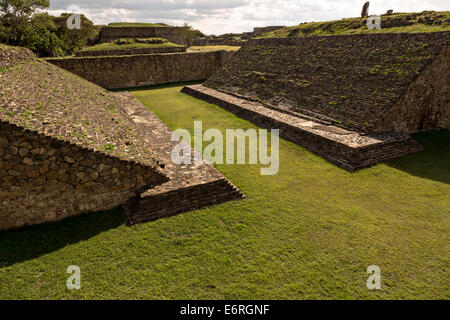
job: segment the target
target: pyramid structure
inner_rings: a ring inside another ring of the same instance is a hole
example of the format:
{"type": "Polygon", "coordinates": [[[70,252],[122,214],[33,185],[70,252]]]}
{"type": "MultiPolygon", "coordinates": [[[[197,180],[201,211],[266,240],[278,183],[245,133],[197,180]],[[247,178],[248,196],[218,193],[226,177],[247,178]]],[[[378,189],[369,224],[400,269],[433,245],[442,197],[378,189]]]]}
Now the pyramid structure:
{"type": "Polygon", "coordinates": [[[275,123],[281,130],[280,135],[304,146],[346,169],[355,170],[375,164],[397,156],[421,150],[420,146],[410,138],[409,134],[424,130],[443,128],[450,129],[450,32],[411,34],[371,34],[313,37],[270,38],[252,40],[235,54],[232,59],[202,85],[183,88],[184,92],[220,105],[264,127],[272,127],[275,123]]]}

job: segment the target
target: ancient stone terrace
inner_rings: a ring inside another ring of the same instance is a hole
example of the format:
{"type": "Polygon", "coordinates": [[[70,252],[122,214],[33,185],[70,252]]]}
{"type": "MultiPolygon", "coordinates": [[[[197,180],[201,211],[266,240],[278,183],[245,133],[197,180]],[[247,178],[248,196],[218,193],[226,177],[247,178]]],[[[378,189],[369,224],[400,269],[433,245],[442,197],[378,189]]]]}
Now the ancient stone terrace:
{"type": "Polygon", "coordinates": [[[261,102],[268,106],[292,113],[313,115],[318,118],[325,118],[336,125],[360,132],[370,133],[388,131],[397,129],[408,132],[432,128],[442,125],[436,122],[448,109],[449,94],[448,85],[450,63],[448,54],[450,37],[450,32],[421,34],[385,34],[342,36],[280,38],[252,40],[233,57],[230,62],[208,80],[205,86],[252,100],[261,102]],[[387,122],[393,112],[406,123],[396,125],[391,121],[387,122]],[[423,115],[417,120],[407,116],[412,109],[423,115]],[[409,100],[409,107],[401,105],[403,99],[409,100]],[[410,95],[418,95],[411,101],[410,95]],[[432,81],[432,77],[443,81],[432,81]],[[434,62],[437,67],[430,69],[434,62]],[[414,92],[409,91],[412,86],[414,92]]]}
{"type": "Polygon", "coordinates": [[[450,76],[449,32],[423,34],[388,34],[264,39],[252,40],[202,86],[185,87],[184,92],[216,104],[265,128],[281,128],[280,135],[305,147],[344,168],[350,170],[357,170],[402,155],[421,150],[420,146],[409,137],[408,133],[437,128],[450,128],[449,88],[450,76]]]}
{"type": "Polygon", "coordinates": [[[407,135],[392,133],[364,135],[332,125],[328,122],[315,119],[307,116],[301,117],[269,108],[260,103],[240,98],[201,85],[185,86],[182,92],[217,105],[241,117],[269,130],[275,128],[280,129],[280,136],[286,139],[303,146],[333,163],[349,171],[354,171],[371,166],[389,159],[422,150],[421,146],[407,135]]]}
{"type": "Polygon", "coordinates": [[[106,26],[101,29],[99,36],[99,43],[111,42],[112,41],[123,38],[150,38],[157,37],[166,39],[171,42],[181,45],[186,45],[186,40],[183,36],[185,28],[183,27],[161,26],[123,26],[125,27],[117,26],[106,26]]]}
{"type": "MultiPolygon", "coordinates": [[[[125,109],[132,117],[145,136],[152,137],[149,141],[152,149],[156,151],[160,159],[165,165],[165,172],[170,180],[161,185],[146,191],[127,202],[126,210],[129,221],[133,224],[157,219],[200,208],[206,206],[220,203],[231,200],[243,199],[245,195],[229,181],[213,166],[205,161],[198,164],[194,163],[179,165],[174,164],[171,159],[172,150],[179,142],[171,141],[172,131],[150,111],[131,95],[127,93],[120,93],[127,101],[125,109]]],[[[195,159],[196,153],[187,143],[182,142],[190,151],[191,159],[195,159]]]]}
{"type": "Polygon", "coordinates": [[[17,64],[22,62],[34,60],[36,57],[31,51],[27,50],[23,50],[22,48],[7,46],[0,44],[0,71],[2,71],[17,64]]]}
{"type": "Polygon", "coordinates": [[[151,85],[167,83],[204,80],[217,71],[217,69],[230,59],[234,52],[222,51],[213,51],[209,52],[198,52],[176,53],[124,55],[116,56],[52,58],[46,60],[55,65],[107,89],[114,89],[147,86],[151,85]]]}
{"type": "MultiPolygon", "coordinates": [[[[139,222],[190,210],[199,207],[241,197],[241,193],[210,165],[199,166],[193,175],[186,174],[192,168],[179,168],[173,169],[165,153],[159,155],[166,140],[151,141],[161,134],[158,130],[152,131],[137,123],[135,114],[129,114],[132,104],[146,109],[132,97],[109,92],[77,76],[36,58],[27,49],[0,47],[0,56],[8,58],[1,61],[0,78],[1,87],[0,96],[0,230],[53,221],[90,211],[107,210],[127,203],[157,186],[172,180],[171,188],[160,188],[158,194],[169,202],[149,197],[142,206],[127,206],[129,215],[140,213],[140,219],[130,219],[130,222],[139,222]],[[185,189],[185,184],[178,185],[180,179],[170,171],[178,171],[179,175],[192,178],[188,182],[200,188],[187,192],[180,191],[181,198],[172,197],[180,189],[185,189]],[[205,193],[204,184],[218,183],[219,188],[207,188],[210,193],[205,193]]],[[[170,139],[170,130],[165,128],[164,137],[170,139]]],[[[151,124],[157,124],[157,120],[150,114],[151,124]]]]}

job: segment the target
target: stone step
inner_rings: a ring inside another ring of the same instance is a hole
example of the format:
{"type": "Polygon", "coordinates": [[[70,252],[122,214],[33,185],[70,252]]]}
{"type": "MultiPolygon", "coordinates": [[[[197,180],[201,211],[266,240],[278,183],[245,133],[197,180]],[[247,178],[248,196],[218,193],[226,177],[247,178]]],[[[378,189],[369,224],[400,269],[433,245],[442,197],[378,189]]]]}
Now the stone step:
{"type": "Polygon", "coordinates": [[[139,197],[136,202],[127,204],[125,210],[130,224],[142,223],[156,220],[161,218],[173,216],[182,213],[203,208],[209,206],[216,205],[227,201],[241,199],[245,198],[242,192],[227,180],[224,179],[218,182],[207,183],[181,189],[171,192],[148,196],[139,197]]]}
{"type": "Polygon", "coordinates": [[[201,85],[185,86],[181,92],[217,105],[238,116],[266,129],[280,129],[280,136],[304,147],[333,163],[349,171],[354,171],[371,166],[390,159],[422,150],[422,147],[409,136],[396,133],[388,133],[372,135],[345,130],[331,125],[325,126],[318,122],[311,121],[309,125],[305,125],[304,117],[290,115],[284,112],[277,112],[261,104],[255,102],[249,103],[245,100],[201,85]]]}

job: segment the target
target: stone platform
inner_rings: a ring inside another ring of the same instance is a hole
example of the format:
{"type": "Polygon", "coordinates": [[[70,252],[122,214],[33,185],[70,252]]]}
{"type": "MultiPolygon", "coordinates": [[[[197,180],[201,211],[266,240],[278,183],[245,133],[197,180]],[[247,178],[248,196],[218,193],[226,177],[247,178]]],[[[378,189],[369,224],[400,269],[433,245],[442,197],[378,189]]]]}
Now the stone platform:
{"type": "Polygon", "coordinates": [[[409,135],[392,133],[364,135],[354,131],[350,131],[330,124],[324,119],[315,118],[310,114],[303,116],[299,114],[295,115],[268,107],[260,103],[248,100],[241,97],[206,87],[202,85],[184,86],[182,92],[219,106],[230,112],[259,126],[266,129],[280,129],[280,136],[297,144],[301,145],[331,162],[349,171],[353,171],[372,166],[387,160],[423,150],[422,146],[412,139],[409,135]]]}
{"type": "MultiPolygon", "coordinates": [[[[130,224],[151,221],[212,205],[216,205],[227,201],[245,198],[244,194],[216,169],[205,160],[201,164],[177,165],[171,161],[171,151],[178,142],[171,142],[172,131],[157,117],[129,93],[119,93],[125,101],[126,110],[141,130],[152,150],[156,153],[167,176],[169,181],[150,190],[142,190],[141,194],[129,200],[124,207],[130,224]]],[[[195,152],[192,148],[191,157],[195,157],[195,152]]]]}

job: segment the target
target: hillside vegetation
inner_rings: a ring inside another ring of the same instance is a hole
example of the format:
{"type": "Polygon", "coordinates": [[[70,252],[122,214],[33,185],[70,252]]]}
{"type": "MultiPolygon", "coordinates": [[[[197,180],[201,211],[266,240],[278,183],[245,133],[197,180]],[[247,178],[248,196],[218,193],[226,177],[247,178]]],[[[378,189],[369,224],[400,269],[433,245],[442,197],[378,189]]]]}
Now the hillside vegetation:
{"type": "Polygon", "coordinates": [[[374,30],[367,29],[367,18],[347,18],[340,20],[320,22],[303,23],[299,25],[280,29],[262,34],[259,38],[282,37],[307,36],[341,35],[350,34],[373,33],[416,33],[427,32],[450,31],[450,11],[439,12],[429,11],[425,11],[420,13],[397,13],[389,15],[386,14],[381,16],[381,25],[382,29],[374,30]]]}

